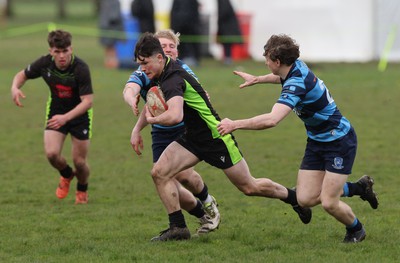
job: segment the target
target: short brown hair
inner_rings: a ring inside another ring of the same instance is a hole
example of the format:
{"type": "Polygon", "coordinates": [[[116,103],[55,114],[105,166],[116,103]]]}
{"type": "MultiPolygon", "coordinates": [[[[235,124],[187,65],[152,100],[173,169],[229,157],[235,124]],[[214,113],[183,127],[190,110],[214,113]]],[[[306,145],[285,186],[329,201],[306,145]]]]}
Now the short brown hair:
{"type": "Polygon", "coordinates": [[[279,59],[282,64],[289,65],[293,64],[300,56],[299,45],[292,38],[284,34],[279,35],[272,35],[264,47],[264,51],[263,56],[268,56],[273,62],[279,59]]]}
{"type": "Polygon", "coordinates": [[[154,34],[148,32],[144,32],[141,36],[137,42],[135,48],[134,55],[134,59],[135,61],[139,60],[141,61],[145,58],[147,58],[159,53],[160,54],[165,58],[165,55],[161,46],[159,39],[154,36],[154,34]]]}
{"type": "Polygon", "coordinates": [[[72,39],[72,35],[69,32],[61,30],[54,30],[56,31],[51,31],[48,35],[48,43],[51,48],[55,47],[58,48],[66,48],[70,46],[71,46],[72,39]]]}

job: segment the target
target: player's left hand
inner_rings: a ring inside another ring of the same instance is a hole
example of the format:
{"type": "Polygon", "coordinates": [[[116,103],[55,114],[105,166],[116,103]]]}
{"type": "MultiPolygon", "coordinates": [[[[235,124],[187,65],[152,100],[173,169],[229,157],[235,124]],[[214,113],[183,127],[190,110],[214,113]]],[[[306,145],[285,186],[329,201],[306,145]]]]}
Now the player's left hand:
{"type": "Polygon", "coordinates": [[[25,99],[26,97],[23,92],[19,89],[13,89],[12,92],[12,98],[15,104],[20,107],[23,107],[23,105],[20,100],[20,98],[25,99]]]}
{"type": "Polygon", "coordinates": [[[223,136],[230,133],[235,130],[234,123],[235,122],[227,118],[225,118],[217,125],[217,129],[219,133],[223,136]]]}
{"type": "Polygon", "coordinates": [[[67,120],[68,121],[65,115],[54,115],[47,123],[47,127],[53,129],[58,129],[66,124],[67,120]]]}
{"type": "Polygon", "coordinates": [[[155,124],[156,122],[155,118],[148,109],[147,103],[144,108],[145,112],[145,115],[147,123],[151,124],[155,124]]]}

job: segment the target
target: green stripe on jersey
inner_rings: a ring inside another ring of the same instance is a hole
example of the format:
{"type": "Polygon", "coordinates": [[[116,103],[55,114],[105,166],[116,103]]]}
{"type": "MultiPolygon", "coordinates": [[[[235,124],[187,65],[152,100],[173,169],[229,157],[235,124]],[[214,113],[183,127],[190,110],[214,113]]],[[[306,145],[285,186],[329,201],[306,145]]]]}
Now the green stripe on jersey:
{"type": "Polygon", "coordinates": [[[86,112],[88,112],[89,126],[89,140],[92,136],[92,132],[93,120],[93,108],[91,108],[86,112]]]}
{"type": "Polygon", "coordinates": [[[185,80],[186,85],[186,89],[184,93],[184,100],[187,105],[192,108],[196,110],[207,125],[212,134],[213,139],[220,137],[220,135],[218,131],[217,130],[217,125],[219,122],[212,113],[203,99],[198,93],[190,84],[190,83],[185,80]]]}
{"type": "Polygon", "coordinates": [[[235,144],[235,142],[230,134],[223,136],[220,135],[217,129],[217,125],[218,125],[220,121],[216,119],[216,118],[208,107],[206,103],[203,99],[191,85],[185,80],[186,85],[186,89],[184,93],[184,99],[186,104],[197,111],[208,127],[211,132],[214,139],[222,139],[226,146],[229,152],[231,159],[234,165],[239,162],[243,158],[238,148],[235,144]]]}

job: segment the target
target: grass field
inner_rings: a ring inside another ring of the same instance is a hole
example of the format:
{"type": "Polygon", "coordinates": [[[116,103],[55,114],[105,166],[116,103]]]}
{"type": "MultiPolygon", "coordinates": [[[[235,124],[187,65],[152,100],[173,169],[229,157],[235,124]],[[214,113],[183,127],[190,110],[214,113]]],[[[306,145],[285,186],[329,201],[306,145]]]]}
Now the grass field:
{"type": "MultiPolygon", "coordinates": [[[[54,194],[58,181],[58,175],[45,160],[42,144],[44,113],[48,90],[42,79],[28,81],[23,89],[27,97],[23,102],[26,107],[18,108],[11,102],[10,89],[13,76],[40,55],[47,52],[46,27],[41,31],[0,39],[1,60],[0,65],[0,150],[0,262],[398,262],[400,258],[399,245],[400,180],[399,133],[400,125],[398,120],[400,91],[400,64],[390,64],[385,72],[377,72],[377,63],[357,64],[311,64],[312,69],[326,83],[344,115],[350,119],[358,133],[359,149],[351,180],[356,180],[365,172],[375,178],[380,204],[378,210],[372,210],[367,203],[355,198],[346,199],[367,229],[367,239],[360,244],[350,245],[341,243],[345,232],[344,227],[323,211],[319,206],[313,209],[313,221],[308,225],[303,225],[290,207],[276,200],[243,196],[226,178],[222,172],[203,163],[196,168],[203,176],[212,194],[217,198],[222,218],[220,229],[213,233],[186,242],[150,243],[149,239],[168,226],[167,216],[150,179],[151,155],[149,129],[144,129],[145,151],[140,158],[134,154],[129,143],[130,134],[135,118],[121,96],[124,84],[130,74],[130,70],[108,70],[102,67],[102,51],[97,38],[75,32],[73,42],[75,53],[90,64],[95,92],[94,115],[94,130],[89,159],[92,172],[89,187],[90,203],[85,206],[75,206],[73,194],[60,202],[54,194]]],[[[255,177],[268,177],[287,186],[293,186],[296,181],[296,174],[305,145],[305,132],[301,121],[292,114],[276,128],[265,131],[238,131],[235,135],[255,177]]],[[[243,118],[269,111],[279,95],[279,86],[260,86],[239,90],[240,79],[232,74],[232,70],[238,68],[254,74],[264,74],[268,72],[262,62],[238,61],[231,67],[224,67],[217,61],[205,59],[195,71],[211,96],[213,104],[221,117],[243,118]]],[[[17,17],[0,29],[1,37],[8,29],[30,24],[52,21],[53,17],[49,15],[47,20],[37,14],[38,7],[28,1],[27,6],[17,5],[17,17]]],[[[56,21],[66,25],[78,25],[96,30],[96,21],[90,15],[90,5],[82,3],[82,10],[87,10],[78,20],[56,21]]],[[[194,233],[198,222],[185,213],[190,230],[194,233]]],[[[70,140],[65,145],[65,154],[70,161],[70,140]]]]}

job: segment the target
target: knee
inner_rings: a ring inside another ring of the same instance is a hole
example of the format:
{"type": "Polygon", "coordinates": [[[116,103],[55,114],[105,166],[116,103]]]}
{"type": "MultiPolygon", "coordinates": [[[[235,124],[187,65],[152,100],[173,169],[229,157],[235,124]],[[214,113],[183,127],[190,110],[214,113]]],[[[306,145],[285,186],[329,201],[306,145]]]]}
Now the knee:
{"type": "Polygon", "coordinates": [[[322,199],[321,201],[321,205],[325,211],[329,213],[330,214],[334,213],[338,208],[339,202],[335,201],[337,200],[329,199],[322,199]]]}
{"type": "Polygon", "coordinates": [[[302,198],[298,196],[297,197],[297,201],[299,205],[299,206],[304,207],[314,207],[317,203],[314,199],[310,199],[302,198]]]}
{"type": "Polygon", "coordinates": [[[87,166],[86,161],[84,158],[74,158],[73,161],[74,165],[77,170],[81,170],[85,168],[87,166]]]}
{"type": "Polygon", "coordinates": [[[186,170],[181,172],[177,174],[176,173],[175,179],[180,182],[183,186],[187,187],[189,185],[190,181],[189,176],[191,175],[187,173],[186,170]]]}
{"type": "Polygon", "coordinates": [[[154,165],[151,171],[151,175],[154,182],[157,183],[162,182],[163,178],[162,174],[163,174],[162,168],[158,165],[156,165],[158,164],[154,165]]]}
{"type": "Polygon", "coordinates": [[[46,152],[46,156],[49,162],[53,164],[56,163],[59,158],[59,154],[55,152],[46,152]]]}
{"type": "Polygon", "coordinates": [[[244,195],[249,196],[255,196],[257,192],[255,186],[248,184],[246,185],[242,185],[239,189],[244,195]]]}

